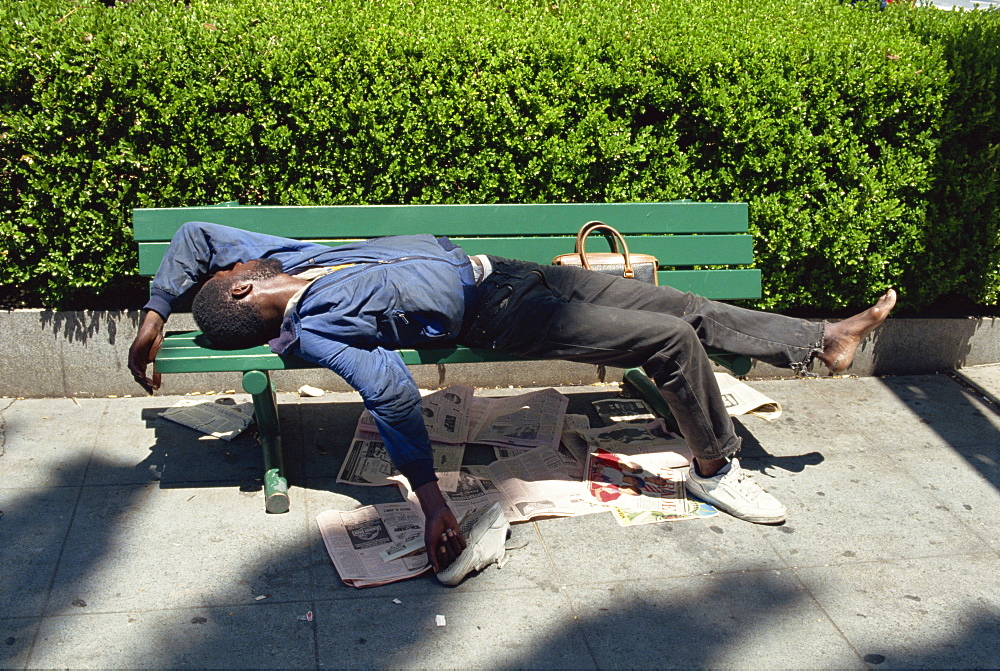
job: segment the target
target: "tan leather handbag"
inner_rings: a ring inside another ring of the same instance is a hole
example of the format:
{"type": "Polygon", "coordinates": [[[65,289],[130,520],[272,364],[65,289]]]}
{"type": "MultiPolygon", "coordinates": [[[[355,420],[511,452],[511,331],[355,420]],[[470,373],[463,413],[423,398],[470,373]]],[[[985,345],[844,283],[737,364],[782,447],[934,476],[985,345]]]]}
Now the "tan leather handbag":
{"type": "Polygon", "coordinates": [[[646,283],[658,285],[657,274],[658,262],[655,257],[647,254],[631,254],[623,237],[615,228],[598,221],[591,221],[584,225],[577,234],[574,253],[556,256],[552,261],[553,265],[581,266],[586,269],[641,281],[646,283]],[[587,237],[596,230],[607,239],[612,252],[586,253],[585,246],[587,237]]]}

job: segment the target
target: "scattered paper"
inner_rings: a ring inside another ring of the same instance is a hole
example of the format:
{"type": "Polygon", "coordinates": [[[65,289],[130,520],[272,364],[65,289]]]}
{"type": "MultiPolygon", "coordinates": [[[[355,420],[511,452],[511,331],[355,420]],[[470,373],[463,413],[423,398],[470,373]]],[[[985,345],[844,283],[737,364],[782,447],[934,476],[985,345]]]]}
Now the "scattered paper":
{"type": "Polygon", "coordinates": [[[431,569],[425,553],[405,555],[385,562],[380,552],[398,544],[404,544],[416,539],[423,539],[423,516],[419,506],[408,502],[378,504],[349,511],[326,511],[315,517],[325,546],[343,583],[359,588],[384,584],[415,577],[431,569]]]}
{"type": "Polygon", "coordinates": [[[446,619],[444,615],[439,614],[435,616],[436,626],[441,627],[446,626],[446,619]]]}
{"type": "Polygon", "coordinates": [[[402,601],[400,599],[396,598],[392,599],[392,602],[397,605],[402,604],[402,601]]]}
{"type": "Polygon", "coordinates": [[[613,424],[621,422],[633,422],[646,423],[656,418],[655,414],[647,403],[641,399],[611,398],[591,402],[595,409],[605,424],[613,424]]]}
{"type": "Polygon", "coordinates": [[[305,621],[312,622],[314,618],[312,611],[308,611],[306,614],[298,616],[298,621],[305,621]]]}
{"type": "Polygon", "coordinates": [[[671,513],[663,511],[653,510],[634,511],[611,507],[612,514],[621,526],[631,526],[672,521],[685,519],[713,517],[718,515],[718,511],[710,504],[688,498],[686,502],[686,511],[682,513],[671,513]]]}
{"type": "Polygon", "coordinates": [[[253,420],[253,404],[248,402],[236,405],[190,399],[184,399],[159,414],[164,418],[220,439],[229,441],[244,431],[253,420]]]}
{"type": "Polygon", "coordinates": [[[715,375],[729,415],[737,415],[752,414],[769,421],[776,419],[781,415],[782,411],[780,404],[741,381],[725,373],[716,372],[715,375]]]}
{"type": "Polygon", "coordinates": [[[302,385],[298,390],[299,395],[305,397],[320,397],[325,394],[324,390],[313,386],[307,385],[302,385]]]}
{"type": "Polygon", "coordinates": [[[677,515],[687,512],[685,485],[685,475],[680,469],[668,468],[646,468],[637,457],[627,457],[599,449],[590,455],[588,466],[588,491],[596,503],[631,511],[656,511],[677,515]]]}

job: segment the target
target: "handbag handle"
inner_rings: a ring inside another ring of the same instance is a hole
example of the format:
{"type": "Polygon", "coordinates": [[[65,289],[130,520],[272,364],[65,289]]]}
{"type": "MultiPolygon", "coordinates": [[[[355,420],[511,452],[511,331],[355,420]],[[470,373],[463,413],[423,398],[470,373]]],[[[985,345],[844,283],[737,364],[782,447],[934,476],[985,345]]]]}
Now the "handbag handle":
{"type": "Polygon", "coordinates": [[[579,230],[574,251],[579,254],[583,268],[588,270],[592,269],[585,252],[586,239],[593,231],[599,231],[606,237],[613,252],[622,254],[624,261],[623,278],[634,278],[634,274],[627,245],[622,235],[614,228],[599,221],[590,221],[579,230]]]}

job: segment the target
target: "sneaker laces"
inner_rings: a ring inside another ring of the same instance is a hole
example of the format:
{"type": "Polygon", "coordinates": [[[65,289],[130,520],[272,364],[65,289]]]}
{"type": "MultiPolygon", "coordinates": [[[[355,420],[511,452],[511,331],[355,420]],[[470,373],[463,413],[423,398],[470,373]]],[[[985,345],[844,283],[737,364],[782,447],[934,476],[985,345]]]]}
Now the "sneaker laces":
{"type": "Polygon", "coordinates": [[[749,499],[754,500],[764,491],[743,468],[736,464],[735,468],[731,467],[730,471],[724,475],[720,483],[724,482],[735,490],[749,499]]]}

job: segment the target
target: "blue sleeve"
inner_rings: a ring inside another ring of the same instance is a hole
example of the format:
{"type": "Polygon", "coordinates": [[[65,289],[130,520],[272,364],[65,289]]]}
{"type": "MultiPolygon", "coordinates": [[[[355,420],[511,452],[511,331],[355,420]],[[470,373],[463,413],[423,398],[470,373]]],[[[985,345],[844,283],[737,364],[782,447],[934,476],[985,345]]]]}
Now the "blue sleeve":
{"type": "Polygon", "coordinates": [[[220,225],[202,222],[189,222],[182,225],[174,235],[151,285],[149,302],[144,307],[159,313],[165,320],[171,313],[173,304],[180,295],[214,272],[253,259],[276,257],[285,262],[312,248],[325,252],[328,248],[318,244],[252,232],[220,225]]]}
{"type": "Polygon", "coordinates": [[[412,489],[437,479],[434,472],[431,446],[421,411],[421,399],[416,383],[397,352],[381,348],[365,349],[353,347],[304,330],[300,335],[297,356],[327,368],[338,374],[361,394],[365,406],[371,413],[393,464],[408,480],[412,489]]]}

